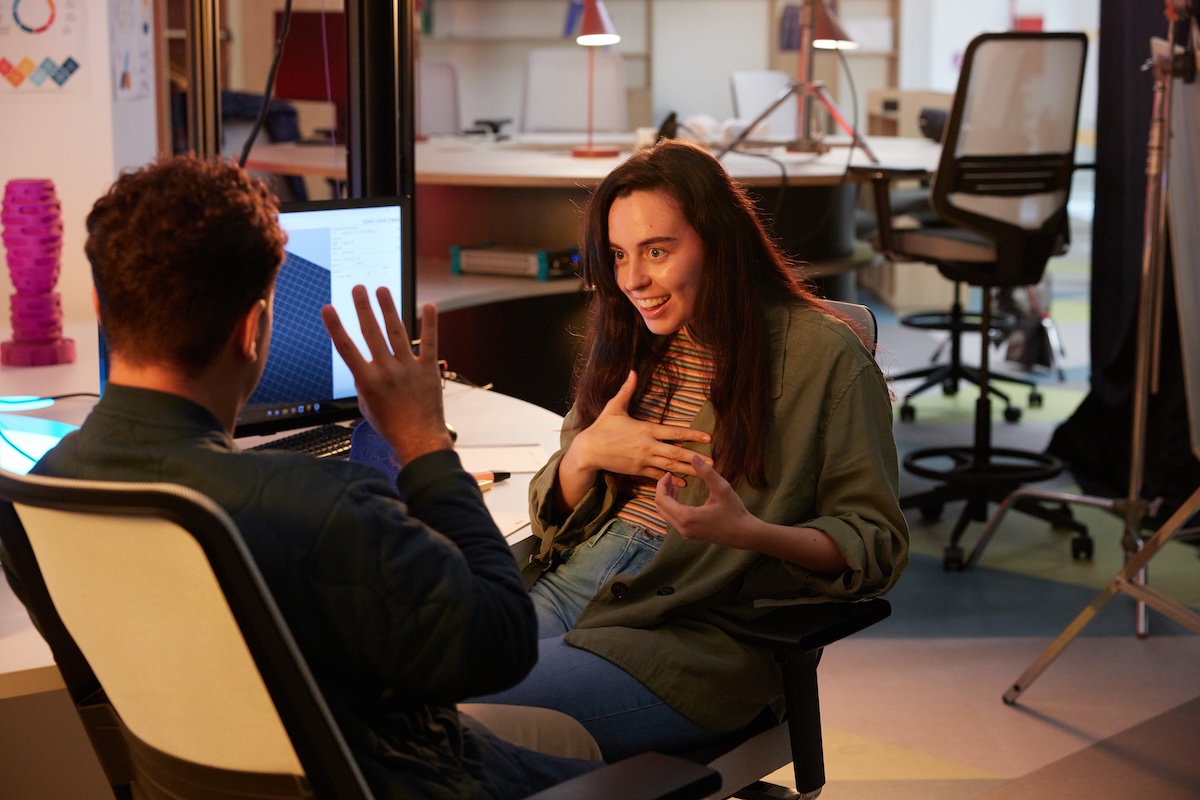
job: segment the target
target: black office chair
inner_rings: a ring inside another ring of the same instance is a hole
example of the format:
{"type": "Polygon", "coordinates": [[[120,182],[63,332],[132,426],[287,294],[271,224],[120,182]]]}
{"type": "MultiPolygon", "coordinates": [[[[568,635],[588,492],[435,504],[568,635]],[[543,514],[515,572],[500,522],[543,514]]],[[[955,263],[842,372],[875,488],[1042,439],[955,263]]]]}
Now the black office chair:
{"type": "MultiPolygon", "coordinates": [[[[229,517],[205,496],[177,485],[94,482],[17,476],[0,470],[0,538],[24,599],[48,642],[117,798],[256,798],[341,798],[367,800],[372,796],[248,551],[229,517]]],[[[675,758],[650,753],[585,775],[538,794],[539,800],[595,797],[700,798],[719,790],[720,778],[713,770],[675,758]]]]}
{"type": "MultiPolygon", "coordinates": [[[[768,708],[748,726],[711,745],[677,754],[707,765],[721,773],[725,796],[735,796],[744,800],[773,800],[817,797],[825,783],[824,762],[817,669],[823,649],[890,616],[890,603],[881,597],[855,602],[811,603],[777,609],[749,623],[728,622],[731,635],[752,646],[773,650],[782,670],[786,709],[782,722],[768,708]],[[798,796],[761,780],[791,762],[798,796]]],[[[877,322],[869,307],[853,303],[829,302],[835,311],[874,345],[877,338],[877,322]]]]}
{"type": "MultiPolygon", "coordinates": [[[[988,502],[998,502],[1020,485],[1052,478],[1064,469],[1060,460],[1048,455],[992,446],[990,347],[994,324],[989,292],[993,289],[1038,284],[1050,257],[1064,248],[1067,225],[1066,207],[1072,177],[1080,97],[1087,42],[1084,33],[1009,33],[979,35],[967,48],[931,194],[931,206],[950,227],[893,230],[886,185],[897,172],[880,167],[863,167],[855,172],[874,181],[880,230],[880,246],[886,255],[933,263],[942,275],[959,286],[981,287],[981,309],[971,318],[955,305],[956,333],[970,328],[980,332],[979,396],[975,410],[974,439],[970,446],[928,448],[908,454],[903,463],[908,472],[941,482],[935,489],[903,498],[904,507],[916,507],[928,518],[937,518],[946,502],[966,500],[943,557],[946,569],[964,568],[960,539],[969,521],[986,521],[988,502]]],[[[1079,530],[1079,524],[1053,511],[1039,508],[1038,514],[1079,530]]]]}

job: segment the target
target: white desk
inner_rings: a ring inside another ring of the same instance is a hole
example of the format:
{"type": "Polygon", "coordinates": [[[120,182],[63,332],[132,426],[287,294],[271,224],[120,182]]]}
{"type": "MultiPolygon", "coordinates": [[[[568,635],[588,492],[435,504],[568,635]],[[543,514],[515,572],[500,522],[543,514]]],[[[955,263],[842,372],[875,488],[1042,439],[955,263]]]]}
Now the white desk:
{"type": "MultiPolygon", "coordinates": [[[[459,447],[537,444],[548,455],[557,450],[561,417],[540,407],[503,395],[452,383],[448,384],[444,395],[446,416],[458,432],[459,447]]],[[[59,689],[63,686],[47,646],[33,628],[24,608],[11,592],[6,581],[0,578],[0,700],[59,689]]],[[[0,367],[0,381],[6,394],[60,394],[98,391],[95,326],[75,325],[67,333],[76,337],[81,360],[72,365],[24,368],[0,367]]],[[[528,513],[527,491],[532,472],[516,472],[507,480],[496,484],[483,496],[488,507],[498,518],[506,520],[528,513]]],[[[79,425],[94,406],[95,398],[76,398],[61,401],[46,409],[17,413],[79,425]]],[[[518,561],[526,560],[534,545],[527,526],[507,538],[518,561]]],[[[251,447],[259,438],[250,436],[241,443],[251,447]]],[[[495,463],[491,469],[504,470],[507,464],[495,463]]]]}
{"type": "MultiPolygon", "coordinates": [[[[595,186],[632,152],[632,135],[615,137],[625,147],[617,157],[577,158],[570,154],[570,144],[578,144],[579,136],[525,135],[516,140],[496,141],[459,137],[434,137],[415,144],[417,251],[423,257],[447,258],[450,246],[491,242],[556,249],[578,244],[581,212],[595,186]]],[[[847,257],[853,249],[854,188],[844,190],[846,164],[867,164],[863,151],[837,145],[824,154],[792,152],[780,146],[754,150],[759,156],[733,151],[721,160],[730,174],[757,195],[764,210],[779,210],[776,232],[791,255],[806,262],[847,257]],[[779,207],[777,191],[784,189],[789,203],[779,207]],[[824,221],[818,234],[812,227],[814,219],[824,221]]],[[[275,174],[314,174],[342,178],[346,177],[346,150],[342,145],[261,144],[252,150],[246,167],[275,174]]],[[[883,163],[934,171],[940,154],[939,144],[916,138],[874,137],[867,141],[883,163]]]]}
{"type": "MultiPolygon", "coordinates": [[[[580,143],[578,137],[524,135],[514,140],[495,141],[466,137],[433,137],[415,144],[416,185],[527,187],[593,187],[632,152],[632,135],[611,135],[608,139],[625,147],[618,156],[602,158],[576,158],[570,154],[571,145],[580,143]]],[[[759,156],[734,151],[721,159],[730,174],[745,185],[778,186],[782,180],[780,165],[786,170],[786,180],[792,185],[831,185],[841,181],[848,162],[861,166],[869,163],[861,150],[837,146],[823,154],[789,152],[781,147],[755,149],[759,156]],[[760,156],[769,154],[774,162],[760,156]]],[[[342,179],[346,178],[346,146],[286,143],[259,144],[252,150],[246,164],[248,169],[279,174],[315,175],[342,179]]],[[[921,167],[933,172],[940,154],[940,145],[923,138],[871,137],[867,142],[883,164],[921,167]]],[[[831,136],[830,141],[839,145],[845,140],[831,136]]]]}

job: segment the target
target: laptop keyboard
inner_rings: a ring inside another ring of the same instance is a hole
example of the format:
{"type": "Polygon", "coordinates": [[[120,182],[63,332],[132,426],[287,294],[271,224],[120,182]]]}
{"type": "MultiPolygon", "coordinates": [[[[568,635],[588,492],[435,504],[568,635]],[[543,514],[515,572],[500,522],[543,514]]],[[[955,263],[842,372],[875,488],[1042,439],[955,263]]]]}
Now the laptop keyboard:
{"type": "Polygon", "coordinates": [[[351,438],[354,426],[346,426],[332,423],[323,425],[255,446],[250,450],[264,450],[281,449],[302,452],[321,458],[347,458],[351,447],[351,438]]]}

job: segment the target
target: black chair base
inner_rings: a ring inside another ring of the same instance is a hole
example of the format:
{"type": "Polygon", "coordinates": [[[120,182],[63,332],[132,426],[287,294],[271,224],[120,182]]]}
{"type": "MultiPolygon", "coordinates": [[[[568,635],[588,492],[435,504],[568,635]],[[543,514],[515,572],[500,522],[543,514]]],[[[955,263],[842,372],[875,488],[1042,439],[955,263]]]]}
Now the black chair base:
{"type": "MultiPolygon", "coordinates": [[[[922,448],[909,454],[903,460],[903,467],[912,474],[939,481],[940,485],[929,490],[902,497],[900,503],[902,508],[918,508],[924,520],[933,521],[939,519],[946,504],[961,500],[966,501],[943,553],[943,568],[947,571],[961,571],[973,566],[976,553],[968,560],[959,542],[970,522],[987,522],[990,503],[999,504],[1011,493],[1024,484],[1047,480],[1060,474],[1066,466],[1059,459],[1051,455],[1007,448],[990,448],[985,459],[979,460],[973,447],[922,448]]],[[[1014,506],[1019,510],[1052,523],[1055,527],[1073,530],[1077,533],[1077,541],[1088,539],[1086,526],[1074,519],[1068,510],[1030,503],[1014,506]]]]}
{"type": "MultiPolygon", "coordinates": [[[[911,404],[911,399],[931,388],[940,385],[944,394],[951,396],[957,394],[961,382],[971,383],[986,390],[1004,403],[1004,417],[1007,422],[1018,422],[1021,416],[1021,409],[1013,404],[1008,394],[992,385],[990,381],[1004,381],[1030,388],[1029,405],[1033,408],[1041,407],[1043,398],[1034,381],[1016,376],[990,371],[986,387],[979,369],[961,362],[961,335],[967,332],[979,333],[987,325],[989,345],[997,334],[1001,338],[1016,325],[1016,319],[1010,315],[990,313],[986,323],[983,314],[964,312],[960,301],[961,283],[955,283],[955,304],[949,312],[922,312],[903,316],[900,321],[903,326],[920,329],[946,331],[951,350],[949,362],[909,371],[892,377],[891,381],[921,379],[922,383],[904,395],[900,407],[900,418],[903,423],[915,421],[915,409],[911,404]]],[[[942,346],[933,355],[934,361],[939,357],[942,346]]]]}

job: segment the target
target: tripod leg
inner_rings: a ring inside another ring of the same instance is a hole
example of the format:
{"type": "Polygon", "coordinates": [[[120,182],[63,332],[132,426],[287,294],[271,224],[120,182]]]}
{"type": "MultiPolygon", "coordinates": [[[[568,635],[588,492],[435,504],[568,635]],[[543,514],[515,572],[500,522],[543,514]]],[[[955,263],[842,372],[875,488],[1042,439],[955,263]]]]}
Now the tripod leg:
{"type": "Polygon", "coordinates": [[[1124,592],[1133,597],[1140,605],[1153,607],[1195,632],[1200,633],[1200,615],[1136,581],[1132,581],[1133,576],[1143,572],[1148,561],[1176,534],[1200,507],[1200,487],[1189,498],[1125,565],[1122,569],[1096,596],[1092,601],[1037,658],[1003,695],[1004,702],[1011,705],[1055,659],[1118,592],[1124,592]]]}
{"type": "Polygon", "coordinates": [[[832,97],[824,85],[820,83],[816,83],[813,88],[814,93],[822,103],[831,117],[852,140],[852,146],[858,146],[873,164],[878,164],[879,160],[858,133],[856,129],[845,120],[832,97]]]}

